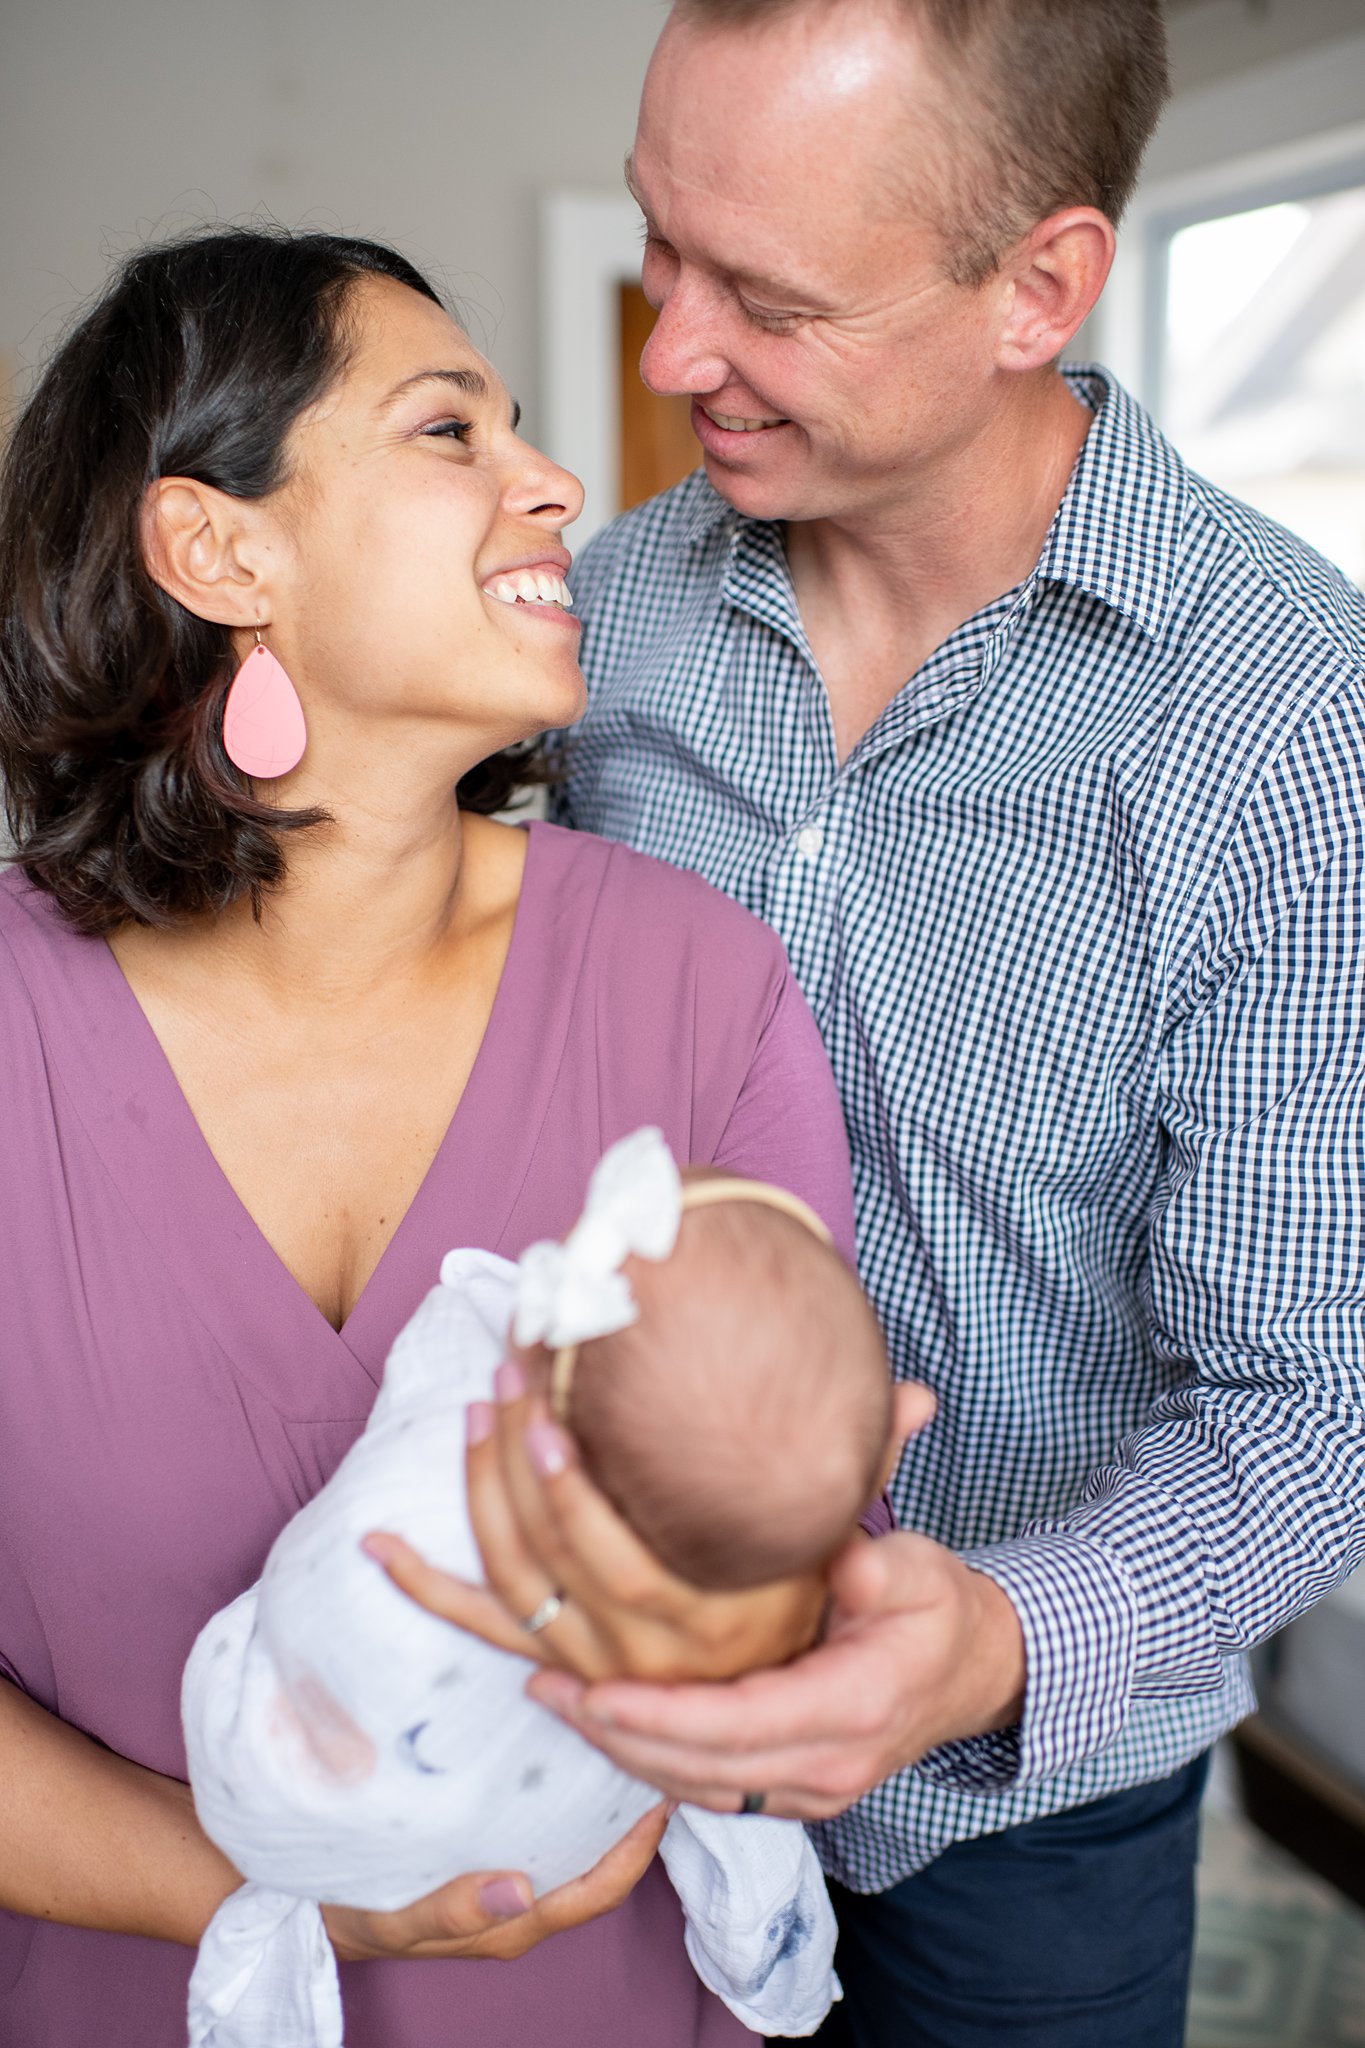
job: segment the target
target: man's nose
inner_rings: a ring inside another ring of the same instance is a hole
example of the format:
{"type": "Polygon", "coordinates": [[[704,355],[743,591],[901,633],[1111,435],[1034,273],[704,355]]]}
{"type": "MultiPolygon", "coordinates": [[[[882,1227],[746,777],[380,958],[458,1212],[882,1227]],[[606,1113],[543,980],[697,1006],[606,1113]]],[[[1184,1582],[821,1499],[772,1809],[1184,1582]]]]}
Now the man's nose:
{"type": "Polygon", "coordinates": [[[693,395],[716,391],[729,379],[731,367],[721,343],[721,310],[705,287],[693,287],[680,278],[674,283],[660,307],[653,329],[641,355],[640,374],[647,386],[661,395],[693,395]]]}

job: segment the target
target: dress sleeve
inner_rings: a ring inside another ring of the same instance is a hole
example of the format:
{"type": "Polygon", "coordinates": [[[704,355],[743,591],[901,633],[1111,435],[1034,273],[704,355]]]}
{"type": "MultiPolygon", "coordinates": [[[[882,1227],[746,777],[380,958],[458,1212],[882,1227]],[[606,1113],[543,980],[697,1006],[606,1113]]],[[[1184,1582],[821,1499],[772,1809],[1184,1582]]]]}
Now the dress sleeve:
{"type": "Polygon", "coordinates": [[[1286,752],[1246,812],[1223,867],[1198,944],[1177,978],[1185,989],[1162,1036],[1156,1091],[1167,1157],[1148,1223],[1151,1337],[1169,1372],[1170,1388],[1067,1512],[968,1557],[1011,1597],[1024,1625],[1029,1669],[1028,1701],[1020,1728],[940,1750],[919,1768],[978,1790],[1041,1778],[1103,1748],[1118,1737],[1136,1700],[1220,1690],[1228,1660],[1280,1628],[1365,1558],[1365,920],[1365,723],[1337,704],[1286,752]]]}
{"type": "Polygon", "coordinates": [[[814,1019],[788,967],[783,972],[769,1017],[715,1154],[715,1163],[739,1174],[776,1184],[804,1199],[828,1227],[840,1253],[851,1265],[855,1263],[855,1236],[849,1148],[837,1087],[814,1019]]]}

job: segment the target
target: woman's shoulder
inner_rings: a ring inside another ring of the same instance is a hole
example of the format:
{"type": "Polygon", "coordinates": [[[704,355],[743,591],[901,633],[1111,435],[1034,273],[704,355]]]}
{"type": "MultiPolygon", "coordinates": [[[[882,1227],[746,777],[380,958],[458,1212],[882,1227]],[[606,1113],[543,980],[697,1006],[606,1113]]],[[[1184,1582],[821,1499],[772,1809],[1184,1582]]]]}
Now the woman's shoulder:
{"type": "Polygon", "coordinates": [[[40,960],[53,943],[59,942],[60,933],[42,895],[16,867],[0,870],[0,1006],[7,1008],[26,988],[32,960],[40,960]]]}
{"type": "Polygon", "coordinates": [[[663,960],[677,964],[705,958],[736,977],[777,984],[790,972],[782,942],[769,926],[697,874],[611,840],[539,821],[532,828],[535,861],[557,901],[584,921],[613,953],[616,941],[628,942],[640,967],[663,960]]]}
{"type": "Polygon", "coordinates": [[[4,1102],[11,1151],[19,1140],[15,1120],[19,1105],[30,1107],[45,1090],[44,1020],[58,1019],[73,1006],[65,971],[65,956],[70,946],[85,944],[68,931],[48,899],[13,868],[0,872],[0,1098],[4,1102]]]}
{"type": "Polygon", "coordinates": [[[98,943],[82,937],[66,924],[52,899],[14,866],[0,871],[0,1002],[24,992],[29,1003],[40,995],[49,977],[66,975],[98,943]]]}
{"type": "Polygon", "coordinates": [[[16,1093],[36,1087],[45,1092],[48,1061],[68,1040],[72,1029],[83,1029],[104,1012],[108,999],[109,970],[118,973],[104,941],[82,935],[67,923],[49,894],[29,881],[17,867],[0,870],[0,1086],[11,1106],[16,1093]]]}

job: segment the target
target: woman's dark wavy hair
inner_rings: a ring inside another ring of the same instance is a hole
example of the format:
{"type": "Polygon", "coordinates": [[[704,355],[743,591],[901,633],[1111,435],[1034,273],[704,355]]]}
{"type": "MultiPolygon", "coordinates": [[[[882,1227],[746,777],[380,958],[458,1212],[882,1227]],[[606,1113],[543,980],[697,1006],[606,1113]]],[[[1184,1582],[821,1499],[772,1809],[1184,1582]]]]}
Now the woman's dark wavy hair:
{"type": "MultiPolygon", "coordinates": [[[[147,489],[159,476],[186,475],[241,499],[263,498],[286,480],[289,430],[345,369],[347,297],[365,276],[389,277],[439,304],[434,288],[401,255],[365,239],[255,228],[211,231],[137,252],[59,350],[17,422],[0,479],[0,776],[18,861],[79,931],[102,934],[129,920],[161,927],[259,895],[284,877],[286,835],[326,822],[324,811],[280,809],[260,801],[222,747],[222,711],[234,664],[228,628],[199,620],[161,589],[144,564],[141,514],[147,489]]],[[[528,750],[515,749],[484,762],[458,784],[465,808],[493,812],[538,771],[528,750]]]]}

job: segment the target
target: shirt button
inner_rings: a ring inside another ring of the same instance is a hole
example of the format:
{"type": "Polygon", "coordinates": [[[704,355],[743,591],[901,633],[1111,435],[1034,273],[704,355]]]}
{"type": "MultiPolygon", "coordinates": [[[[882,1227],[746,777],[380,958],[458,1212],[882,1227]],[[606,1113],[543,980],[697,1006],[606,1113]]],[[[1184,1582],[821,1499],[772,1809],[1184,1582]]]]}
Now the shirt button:
{"type": "Polygon", "coordinates": [[[802,856],[808,861],[815,861],[822,851],[824,844],[824,832],[818,825],[811,824],[802,828],[797,837],[797,847],[802,856]]]}

